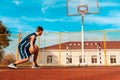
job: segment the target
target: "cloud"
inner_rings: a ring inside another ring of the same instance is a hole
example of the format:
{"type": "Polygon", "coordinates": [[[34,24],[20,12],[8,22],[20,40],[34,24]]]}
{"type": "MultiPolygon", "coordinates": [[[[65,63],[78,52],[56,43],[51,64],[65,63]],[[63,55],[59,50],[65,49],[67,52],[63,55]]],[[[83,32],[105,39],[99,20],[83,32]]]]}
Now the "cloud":
{"type": "Polygon", "coordinates": [[[23,16],[19,19],[31,22],[37,22],[41,21],[54,22],[59,20],[58,18],[58,20],[50,18],[40,17],[29,17],[23,16]]]}
{"type": "Polygon", "coordinates": [[[46,9],[47,10],[50,8],[56,8],[66,6],[66,3],[65,5],[64,0],[59,0],[61,1],[57,0],[43,0],[42,3],[42,9],[41,7],[42,13],[46,13],[46,9]],[[61,2],[62,2],[62,3],[61,4],[61,2]]]}
{"type": "Polygon", "coordinates": [[[43,0],[42,3],[42,8],[41,9],[43,13],[47,13],[45,11],[51,6],[55,4],[56,2],[56,0],[43,0]]]}
{"type": "Polygon", "coordinates": [[[18,29],[22,29],[22,31],[25,31],[27,29],[26,33],[32,31],[33,31],[33,30],[32,26],[31,26],[23,21],[21,17],[20,18],[6,17],[0,16],[0,19],[7,28],[8,26],[8,30],[9,29],[14,33],[16,33],[20,30],[18,29]],[[27,28],[30,27],[32,28],[27,28]]]}
{"type": "Polygon", "coordinates": [[[109,29],[111,27],[114,27],[110,29],[120,29],[119,27],[120,25],[120,11],[116,9],[117,10],[113,9],[115,10],[109,10],[108,13],[107,11],[105,15],[91,15],[85,16],[85,21],[88,23],[86,24],[95,23],[100,26],[105,26],[109,29]],[[110,25],[110,27],[109,27],[106,25],[110,25]]]}
{"type": "Polygon", "coordinates": [[[29,17],[23,16],[19,18],[19,19],[31,22],[35,21],[34,22],[44,21],[49,22],[72,22],[80,20],[80,17],[75,17],[77,18],[73,17],[67,17],[57,18],[53,18],[39,17],[29,17]]]}
{"type": "MultiPolygon", "coordinates": [[[[27,17],[25,16],[13,18],[14,17],[4,17],[0,16],[0,18],[6,25],[7,26],[11,28],[16,28],[21,29],[19,28],[23,29],[25,25],[26,27],[24,28],[30,27],[31,27],[29,31],[32,31],[33,28],[31,28],[33,27],[28,24],[31,22],[41,22],[39,21],[44,22],[64,22],[62,23],[67,22],[73,23],[76,22],[80,23],[81,18],[80,16],[78,17],[67,17],[67,16],[59,18],[53,18],[39,17],[27,17]]],[[[89,24],[87,25],[94,23],[95,23],[100,26],[104,26],[109,25],[113,26],[113,30],[114,29],[119,29],[120,23],[119,24],[120,18],[120,11],[110,11],[108,15],[109,16],[100,16],[96,15],[98,16],[93,15],[89,15],[85,16],[85,20],[86,24],[89,24]]],[[[108,29],[112,29],[112,28],[108,27],[108,29]]]]}
{"type": "Polygon", "coordinates": [[[120,11],[118,10],[111,10],[108,15],[109,16],[116,17],[120,17],[120,11]]]}
{"type": "Polygon", "coordinates": [[[18,0],[13,0],[12,2],[16,5],[20,5],[22,3],[18,0]]]}
{"type": "MultiPolygon", "coordinates": [[[[32,22],[40,22],[38,21],[47,22],[64,22],[62,23],[67,22],[72,22],[72,23],[76,22],[80,22],[81,18],[79,17],[66,17],[58,18],[52,19],[54,18],[50,18],[40,17],[42,18],[38,17],[29,17],[23,16],[18,18],[4,17],[0,17],[3,22],[8,26],[12,28],[13,27],[21,28],[21,30],[24,26],[28,27],[32,27],[26,23],[29,22],[27,23],[32,22]]],[[[120,28],[119,27],[120,25],[119,20],[120,22],[120,18],[119,14],[120,12],[117,12],[113,14],[118,14],[116,16],[92,16],[94,15],[85,16],[85,21],[87,25],[88,23],[88,25],[93,23],[97,23],[96,24],[101,26],[110,25],[114,27],[114,29],[120,28]]],[[[110,14],[111,15],[111,11],[110,14]]],[[[109,30],[109,27],[108,28],[109,30]]]]}
{"type": "Polygon", "coordinates": [[[42,13],[46,13],[45,10],[47,9],[41,8],[42,12],[42,13]]]}
{"type": "Polygon", "coordinates": [[[99,2],[100,7],[116,7],[120,6],[120,3],[110,2],[99,2]]]}

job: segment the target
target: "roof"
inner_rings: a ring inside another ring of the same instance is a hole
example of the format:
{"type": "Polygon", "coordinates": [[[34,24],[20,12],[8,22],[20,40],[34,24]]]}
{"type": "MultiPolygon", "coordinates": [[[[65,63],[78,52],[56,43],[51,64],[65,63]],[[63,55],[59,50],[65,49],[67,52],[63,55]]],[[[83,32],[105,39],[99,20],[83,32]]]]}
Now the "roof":
{"type": "MultiPolygon", "coordinates": [[[[120,49],[120,41],[105,41],[107,42],[101,41],[85,41],[84,44],[84,49],[99,49],[97,48],[104,49],[106,46],[106,49],[120,49]],[[104,45],[105,43],[106,45],[107,46],[104,45]]],[[[81,42],[77,41],[70,41],[72,42],[67,42],[59,44],[48,46],[43,49],[55,49],[53,50],[60,49],[68,49],[66,48],[71,49],[81,49],[81,42]]]]}

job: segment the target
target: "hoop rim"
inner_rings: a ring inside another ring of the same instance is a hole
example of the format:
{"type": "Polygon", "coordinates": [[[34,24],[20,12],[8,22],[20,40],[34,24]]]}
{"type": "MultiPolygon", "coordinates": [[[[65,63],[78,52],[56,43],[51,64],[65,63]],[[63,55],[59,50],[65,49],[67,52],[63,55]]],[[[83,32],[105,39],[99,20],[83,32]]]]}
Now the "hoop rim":
{"type": "Polygon", "coordinates": [[[83,14],[81,15],[88,13],[88,5],[87,4],[85,5],[78,5],[77,8],[78,14],[83,14]],[[81,8],[85,8],[85,10],[79,9],[81,8]]]}

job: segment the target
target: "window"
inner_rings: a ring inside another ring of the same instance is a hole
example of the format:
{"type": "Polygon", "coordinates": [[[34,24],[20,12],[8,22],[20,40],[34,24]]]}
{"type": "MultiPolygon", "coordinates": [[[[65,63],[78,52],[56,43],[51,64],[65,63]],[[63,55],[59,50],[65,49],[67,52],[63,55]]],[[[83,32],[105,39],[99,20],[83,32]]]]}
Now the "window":
{"type": "Polygon", "coordinates": [[[82,63],[82,56],[79,56],[79,63],[82,63]]]}
{"type": "Polygon", "coordinates": [[[67,64],[72,63],[72,55],[68,55],[68,57],[66,57],[66,62],[67,64]]]}
{"type": "Polygon", "coordinates": [[[97,63],[97,55],[93,55],[91,58],[92,63],[97,63]]]}
{"type": "Polygon", "coordinates": [[[52,55],[48,55],[47,58],[47,63],[52,63],[52,60],[53,56],[52,55]]]}
{"type": "Polygon", "coordinates": [[[82,55],[80,55],[79,58],[79,63],[85,63],[85,54],[82,59],[82,55]]]}
{"type": "Polygon", "coordinates": [[[110,63],[116,63],[116,56],[115,55],[111,55],[110,58],[110,63]]]}

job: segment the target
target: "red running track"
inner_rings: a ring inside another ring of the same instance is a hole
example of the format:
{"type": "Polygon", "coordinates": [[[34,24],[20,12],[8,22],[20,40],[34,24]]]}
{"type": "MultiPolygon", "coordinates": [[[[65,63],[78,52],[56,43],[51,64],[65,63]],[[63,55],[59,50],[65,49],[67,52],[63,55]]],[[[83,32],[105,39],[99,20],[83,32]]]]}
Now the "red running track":
{"type": "Polygon", "coordinates": [[[0,67],[0,80],[120,80],[120,67],[66,67],[68,68],[62,67],[45,67],[36,69],[24,68],[14,69],[16,70],[12,69],[4,68],[0,67]]]}

